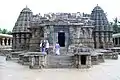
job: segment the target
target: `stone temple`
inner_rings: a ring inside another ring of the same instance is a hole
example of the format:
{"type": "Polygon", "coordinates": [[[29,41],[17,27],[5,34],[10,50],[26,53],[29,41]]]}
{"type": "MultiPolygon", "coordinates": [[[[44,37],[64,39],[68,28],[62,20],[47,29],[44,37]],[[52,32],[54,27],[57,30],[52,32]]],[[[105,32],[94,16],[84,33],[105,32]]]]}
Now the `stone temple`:
{"type": "Polygon", "coordinates": [[[94,26],[93,27],[93,22],[94,21],[90,20],[90,15],[86,14],[74,13],[53,13],[45,14],[44,17],[40,15],[32,15],[32,11],[28,8],[26,6],[21,12],[15,25],[13,29],[13,49],[29,50],[34,51],[38,51],[39,49],[39,45],[41,40],[43,39],[47,39],[52,47],[53,46],[54,46],[57,41],[63,49],[66,51],[71,45],[78,44],[82,44],[89,47],[94,48],[94,42],[92,37],[92,33],[94,26]]]}
{"type": "Polygon", "coordinates": [[[39,45],[41,40],[46,39],[48,40],[51,46],[54,46],[57,41],[64,50],[66,52],[71,45],[80,44],[93,48],[108,48],[112,46],[112,29],[110,26],[106,16],[103,10],[97,5],[93,10],[91,14],[82,14],[78,12],[76,13],[52,13],[44,14],[44,16],[39,15],[41,14],[33,15],[33,14],[31,10],[27,7],[22,10],[16,22],[12,32],[13,32],[13,46],[12,48],[16,50],[26,50],[35,51],[39,51],[39,45]]]}
{"type": "MultiPolygon", "coordinates": [[[[43,67],[43,66],[47,68],[52,67],[77,67],[77,68],[81,67],[81,65],[84,67],[90,67],[95,61],[95,64],[102,60],[103,63],[104,61],[104,57],[103,53],[99,53],[95,52],[95,48],[100,48],[104,49],[108,48],[113,47],[112,40],[112,29],[103,10],[97,5],[93,10],[91,14],[81,13],[80,12],[74,13],[52,13],[44,14],[44,17],[39,14],[33,15],[33,12],[27,7],[22,10],[16,22],[12,32],[13,37],[13,41],[12,48],[13,52],[10,53],[13,55],[17,55],[18,58],[19,56],[19,62],[21,62],[24,64],[28,63],[29,65],[30,63],[30,68],[34,65],[41,65],[38,67],[43,67]],[[42,54],[46,52],[41,52],[40,49],[40,44],[42,40],[47,40],[50,44],[50,46],[48,55],[44,54],[42,54]],[[55,53],[54,48],[54,47],[57,41],[58,42],[60,46],[60,55],[58,56],[53,54],[55,53]]],[[[111,55],[110,53],[111,58],[113,57],[112,53],[111,55]]]]}

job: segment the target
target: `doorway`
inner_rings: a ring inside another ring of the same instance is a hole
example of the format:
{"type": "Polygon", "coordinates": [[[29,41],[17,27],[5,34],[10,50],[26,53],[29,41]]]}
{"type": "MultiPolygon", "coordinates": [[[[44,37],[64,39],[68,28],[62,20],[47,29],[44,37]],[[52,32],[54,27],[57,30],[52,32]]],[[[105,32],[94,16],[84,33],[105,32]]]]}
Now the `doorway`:
{"type": "Polygon", "coordinates": [[[81,55],[81,65],[86,65],[86,56],[85,55],[81,55]]]}
{"type": "Polygon", "coordinates": [[[61,47],[65,47],[65,33],[63,32],[58,32],[58,42],[60,46],[61,47]]]}

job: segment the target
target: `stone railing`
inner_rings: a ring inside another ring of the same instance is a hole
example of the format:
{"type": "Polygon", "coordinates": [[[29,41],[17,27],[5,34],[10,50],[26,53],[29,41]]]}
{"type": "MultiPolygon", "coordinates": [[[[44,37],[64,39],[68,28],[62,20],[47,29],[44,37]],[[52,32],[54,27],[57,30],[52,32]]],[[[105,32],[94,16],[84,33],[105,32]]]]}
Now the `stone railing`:
{"type": "Polygon", "coordinates": [[[0,46],[0,55],[5,55],[5,56],[11,52],[12,48],[12,46],[0,46]]]}
{"type": "Polygon", "coordinates": [[[1,50],[6,49],[11,49],[13,47],[11,46],[1,46],[0,44],[0,49],[3,49],[1,50]]]}

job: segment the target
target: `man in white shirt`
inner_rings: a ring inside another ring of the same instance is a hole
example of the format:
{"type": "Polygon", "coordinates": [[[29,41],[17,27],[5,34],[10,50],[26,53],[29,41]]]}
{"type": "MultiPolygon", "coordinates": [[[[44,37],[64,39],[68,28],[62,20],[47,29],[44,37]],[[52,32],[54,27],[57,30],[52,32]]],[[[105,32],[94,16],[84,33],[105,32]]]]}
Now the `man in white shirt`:
{"type": "Polygon", "coordinates": [[[42,40],[40,44],[40,51],[45,52],[45,50],[46,44],[44,39],[44,41],[42,40]]]}

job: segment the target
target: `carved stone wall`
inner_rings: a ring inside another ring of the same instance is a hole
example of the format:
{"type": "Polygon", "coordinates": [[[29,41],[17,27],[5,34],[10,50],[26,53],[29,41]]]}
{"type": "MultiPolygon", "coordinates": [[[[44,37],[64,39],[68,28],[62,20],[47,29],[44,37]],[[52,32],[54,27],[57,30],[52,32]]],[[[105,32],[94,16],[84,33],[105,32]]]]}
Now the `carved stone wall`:
{"type": "Polygon", "coordinates": [[[95,48],[104,48],[102,49],[113,47],[113,43],[111,39],[112,39],[113,30],[112,29],[107,18],[106,14],[105,14],[103,9],[99,6],[97,5],[93,10],[91,14],[91,20],[94,20],[93,26],[95,26],[93,33],[94,40],[94,44],[95,48]]]}
{"type": "Polygon", "coordinates": [[[51,45],[53,45],[54,41],[54,27],[53,26],[49,26],[49,29],[48,40],[51,45]]]}
{"type": "Polygon", "coordinates": [[[88,46],[92,48],[94,47],[94,43],[92,35],[92,32],[93,28],[91,27],[77,26],[72,26],[69,28],[70,34],[70,38],[71,44],[83,44],[84,46],[88,46]]]}
{"type": "Polygon", "coordinates": [[[30,39],[29,46],[29,51],[33,51],[31,52],[36,51],[40,51],[40,43],[43,38],[44,40],[44,28],[40,26],[37,26],[37,28],[31,28],[32,36],[30,39]]]}
{"type": "Polygon", "coordinates": [[[31,33],[15,33],[17,34],[13,34],[13,40],[12,49],[23,50],[28,50],[29,46],[30,34],[31,33]]]}

